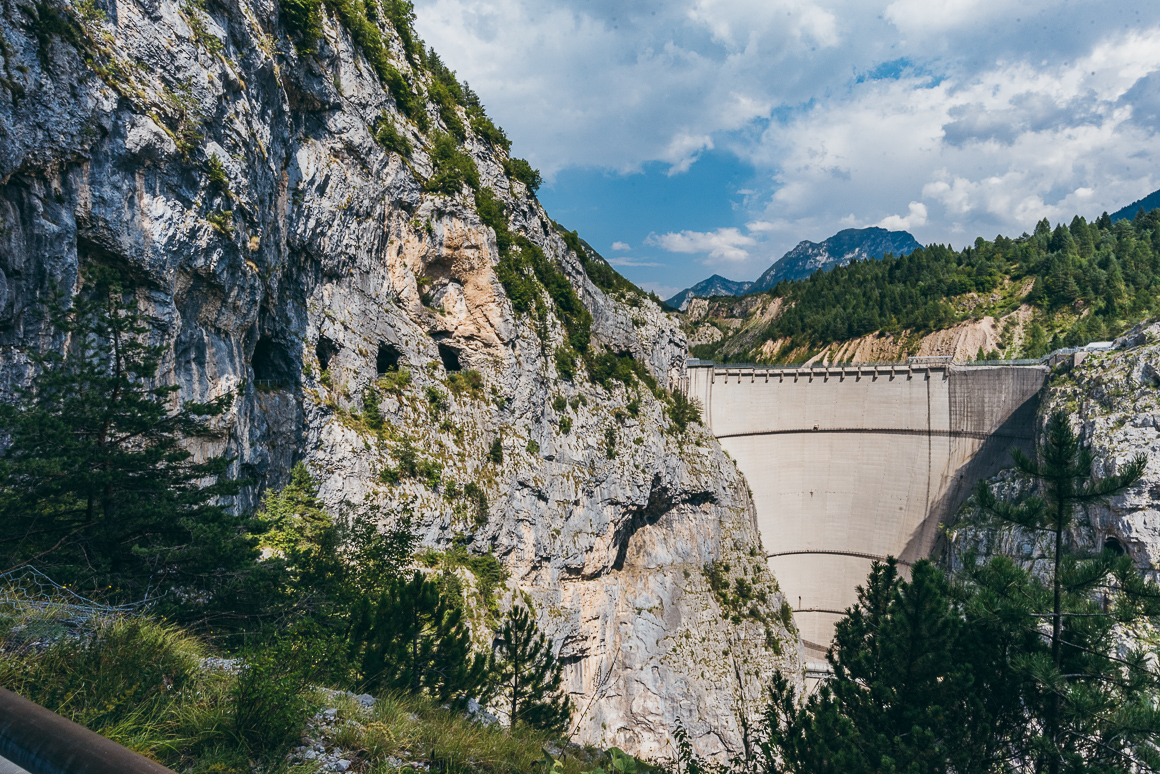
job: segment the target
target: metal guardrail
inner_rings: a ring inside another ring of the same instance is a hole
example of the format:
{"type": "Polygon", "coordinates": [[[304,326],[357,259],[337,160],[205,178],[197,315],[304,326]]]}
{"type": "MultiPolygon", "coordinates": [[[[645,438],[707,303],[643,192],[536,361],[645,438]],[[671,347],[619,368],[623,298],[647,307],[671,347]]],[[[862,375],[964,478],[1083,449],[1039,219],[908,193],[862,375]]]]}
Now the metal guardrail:
{"type": "Polygon", "coordinates": [[[6,689],[0,688],[0,760],[5,760],[31,774],[175,774],[172,770],[89,730],[6,689]]]}

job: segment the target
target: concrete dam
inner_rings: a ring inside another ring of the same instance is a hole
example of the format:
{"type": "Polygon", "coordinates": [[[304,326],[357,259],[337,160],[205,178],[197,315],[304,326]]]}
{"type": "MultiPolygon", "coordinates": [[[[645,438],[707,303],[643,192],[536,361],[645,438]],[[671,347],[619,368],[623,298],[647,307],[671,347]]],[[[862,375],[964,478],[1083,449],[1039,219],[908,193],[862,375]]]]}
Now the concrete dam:
{"type": "Polygon", "coordinates": [[[704,422],[736,462],[750,484],[767,559],[791,605],[808,652],[819,656],[829,645],[835,624],[856,600],[856,586],[864,584],[873,561],[894,555],[905,566],[930,555],[938,537],[940,523],[946,523],[980,480],[1010,465],[1011,448],[1032,449],[1038,395],[1048,376],[1047,366],[958,366],[935,359],[925,363],[916,358],[908,365],[862,365],[798,367],[731,366],[689,360],[685,385],[687,396],[701,401],[704,422]]]}

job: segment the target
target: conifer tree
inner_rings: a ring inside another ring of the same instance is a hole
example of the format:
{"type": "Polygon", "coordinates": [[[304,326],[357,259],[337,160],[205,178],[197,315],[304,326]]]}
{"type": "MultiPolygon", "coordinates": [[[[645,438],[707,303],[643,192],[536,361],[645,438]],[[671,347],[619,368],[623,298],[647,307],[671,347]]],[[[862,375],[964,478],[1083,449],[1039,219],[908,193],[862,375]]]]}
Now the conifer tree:
{"type": "Polygon", "coordinates": [[[525,607],[515,605],[509,612],[499,633],[494,665],[497,696],[508,705],[512,729],[521,723],[538,729],[557,731],[563,730],[571,716],[571,707],[569,699],[562,689],[562,666],[551,650],[551,644],[538,629],[525,607]]]}
{"type": "Polygon", "coordinates": [[[437,585],[417,571],[410,581],[395,579],[373,607],[364,597],[356,608],[350,638],[352,653],[369,687],[405,690],[415,694],[426,692],[440,702],[487,698],[488,658],[473,652],[462,606],[440,595],[437,585]]]}
{"type": "Polygon", "coordinates": [[[185,588],[220,589],[253,561],[255,547],[242,522],[217,505],[219,498],[237,492],[237,482],[224,478],[229,460],[220,454],[197,463],[183,445],[186,439],[215,437],[209,421],[227,410],[233,396],[226,394],[208,403],[177,400],[178,386],[157,383],[162,348],[148,344],[149,330],[130,290],[112,270],[94,268],[69,308],[57,302],[50,311],[57,344],[44,352],[27,353],[35,370],[31,386],[18,392],[16,403],[0,406],[0,430],[11,440],[0,459],[0,510],[5,528],[0,536],[0,570],[32,563],[51,572],[61,581],[96,587],[113,586],[124,597],[140,596],[163,580],[185,588]]]}
{"type": "Polygon", "coordinates": [[[1107,554],[1083,560],[1067,553],[1063,538],[1073,523],[1075,506],[1101,501],[1126,490],[1142,478],[1147,459],[1139,454],[1117,473],[1098,479],[1093,476],[1091,448],[1082,445],[1066,414],[1058,409],[1050,415],[1035,460],[1015,449],[1012,454],[1017,469],[1037,483],[1043,493],[1018,503],[997,500],[984,481],[978,485],[976,497],[982,508],[1003,520],[1034,531],[1048,532],[1054,547],[1050,579],[1051,607],[1050,661],[1032,662],[1035,676],[1046,692],[1039,757],[1053,774],[1065,767],[1082,771],[1101,750],[1121,751],[1127,738],[1146,739],[1160,727],[1154,712],[1151,718],[1137,716],[1141,690],[1147,682],[1155,686],[1155,675],[1148,673],[1122,674],[1111,651],[1112,616],[1101,616],[1091,601],[1092,592],[1114,589],[1118,597],[1115,617],[1124,622],[1160,612],[1152,585],[1144,582],[1127,557],[1116,558],[1107,554]],[[1108,687],[1120,685],[1129,690],[1107,692],[1108,687]]]}

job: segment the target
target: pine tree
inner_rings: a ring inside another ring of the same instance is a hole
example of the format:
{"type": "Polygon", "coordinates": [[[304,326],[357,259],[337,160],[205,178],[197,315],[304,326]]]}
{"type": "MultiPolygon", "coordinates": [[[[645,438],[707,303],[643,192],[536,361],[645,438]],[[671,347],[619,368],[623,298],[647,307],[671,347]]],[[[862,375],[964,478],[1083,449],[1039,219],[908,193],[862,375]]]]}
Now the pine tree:
{"type": "Polygon", "coordinates": [[[512,729],[522,723],[537,729],[557,731],[563,730],[572,715],[570,701],[562,689],[562,665],[551,653],[551,644],[538,628],[525,607],[516,605],[509,611],[498,637],[494,666],[497,696],[508,705],[512,729]]]}
{"type": "Polygon", "coordinates": [[[437,585],[417,571],[410,581],[394,580],[373,607],[364,597],[356,607],[349,639],[353,656],[370,688],[405,690],[415,694],[426,692],[441,702],[465,700],[469,697],[486,700],[489,671],[488,658],[473,652],[462,606],[440,595],[437,585]]]}
{"type": "Polygon", "coordinates": [[[58,580],[95,588],[113,586],[123,597],[138,596],[163,580],[185,588],[212,589],[233,581],[254,558],[254,543],[242,524],[215,503],[237,491],[237,482],[224,478],[229,460],[221,455],[196,463],[182,442],[216,437],[209,421],[227,410],[232,398],[227,394],[207,403],[177,400],[178,386],[156,383],[162,349],[147,343],[149,330],[129,289],[109,270],[93,270],[69,309],[58,303],[49,311],[59,344],[46,352],[27,353],[36,371],[31,386],[19,391],[15,404],[0,406],[0,428],[11,441],[0,460],[0,509],[4,522],[0,569],[32,564],[54,572],[58,580]]]}
{"type": "MultiPolygon", "coordinates": [[[[998,501],[984,481],[979,484],[976,497],[981,507],[1001,519],[1034,531],[1048,531],[1054,545],[1052,573],[1050,577],[1051,611],[1050,660],[1035,667],[1038,679],[1047,691],[1041,756],[1051,774],[1057,774],[1065,764],[1083,769],[1102,746],[1107,749],[1121,749],[1125,739],[1139,735],[1120,728],[1122,723],[1132,726],[1133,721],[1116,719],[1115,707],[1093,708],[1092,703],[1106,686],[1098,684],[1101,679],[1117,680],[1108,674],[1119,670],[1110,662],[1110,625],[1101,627],[1099,614],[1091,609],[1090,593],[1107,586],[1113,576],[1122,595],[1118,617],[1123,621],[1156,612],[1155,600],[1128,560],[1104,555],[1083,561],[1065,553],[1064,537],[1074,520],[1075,506],[1097,502],[1127,490],[1143,476],[1147,459],[1139,454],[1118,473],[1097,480],[1092,473],[1091,449],[1081,444],[1065,412],[1056,409],[1050,416],[1035,460],[1017,450],[1012,452],[1017,470],[1039,484],[1043,494],[1017,503],[998,501]],[[1114,727],[1111,746],[1101,740],[1114,727]],[[1068,661],[1083,663],[1075,670],[1065,668],[1068,661]]],[[[1139,697],[1130,691],[1116,699],[1120,711],[1133,711],[1139,697]]],[[[1158,718],[1153,718],[1143,726],[1155,729],[1158,718]]]]}

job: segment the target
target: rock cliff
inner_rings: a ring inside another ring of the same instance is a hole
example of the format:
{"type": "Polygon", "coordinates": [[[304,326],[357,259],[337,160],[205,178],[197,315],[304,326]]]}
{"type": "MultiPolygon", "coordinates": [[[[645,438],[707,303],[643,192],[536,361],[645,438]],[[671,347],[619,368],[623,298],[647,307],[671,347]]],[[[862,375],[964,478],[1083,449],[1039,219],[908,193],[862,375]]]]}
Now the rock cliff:
{"type": "Polygon", "coordinates": [[[75,6],[3,0],[0,37],[0,340],[5,386],[28,378],[23,351],[55,345],[44,326],[40,304],[55,291],[75,292],[86,265],[113,265],[130,277],[165,354],[164,376],[189,400],[238,391],[220,444],[195,451],[234,454],[236,473],[254,481],[237,504],[252,509],[264,488],[281,485],[294,461],[306,460],[334,511],[382,521],[410,509],[428,546],[493,551],[510,571],[509,594],[522,594],[560,650],[577,708],[577,740],[663,758],[678,716],[703,754],[720,754],[740,748],[735,711],[760,701],[759,687],[775,667],[798,673],[800,645],[764,562],[745,481],[713,438],[694,425],[684,432],[667,417],[665,392],[682,374],[686,342],[677,325],[650,300],[624,284],[596,286],[587,271],[599,257],[575,252],[512,168],[503,143],[485,137],[462,105],[437,101],[427,54],[417,56],[377,3],[327,3],[313,54],[296,49],[274,0],[80,0],[75,6]],[[501,279],[498,234],[482,220],[468,185],[450,194],[430,192],[438,164],[432,138],[444,130],[462,135],[459,145],[504,209],[511,233],[527,239],[565,279],[592,317],[590,350],[645,364],[640,376],[595,382],[581,360],[567,376],[568,334],[559,305],[529,269],[517,269],[534,295],[531,311],[518,313],[501,279]],[[743,577],[761,593],[747,611],[720,587],[743,577]],[[382,84],[394,72],[419,106],[382,84]]]}
{"type": "MultiPolygon", "coordinates": [[[[1093,472],[1100,477],[1116,472],[1137,454],[1144,454],[1148,461],[1144,478],[1124,494],[1085,506],[1076,519],[1067,539],[1078,552],[1098,552],[1107,547],[1130,554],[1141,571],[1156,581],[1160,564],[1160,324],[1141,325],[1117,340],[1112,351],[1091,353],[1076,367],[1053,376],[1040,407],[1041,420],[1059,407],[1066,411],[1093,454],[1093,472]]],[[[963,526],[951,530],[948,557],[953,567],[959,565],[970,550],[983,557],[996,554],[1011,555],[1033,569],[1051,560],[1053,545],[1044,537],[1014,527],[996,528],[973,523],[973,505],[964,505],[963,526]]],[[[997,495],[1014,497],[1025,493],[1029,485],[1009,470],[992,482],[997,495]]]]}

